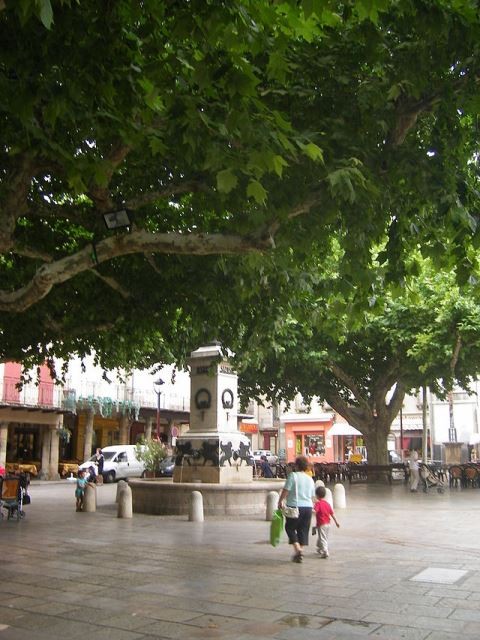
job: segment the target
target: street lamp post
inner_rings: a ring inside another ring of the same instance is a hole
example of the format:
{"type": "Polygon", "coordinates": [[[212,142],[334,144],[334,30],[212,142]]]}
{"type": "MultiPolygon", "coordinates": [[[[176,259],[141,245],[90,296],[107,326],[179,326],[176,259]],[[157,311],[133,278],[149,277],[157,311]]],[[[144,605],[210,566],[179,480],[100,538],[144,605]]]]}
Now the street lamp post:
{"type": "Polygon", "coordinates": [[[160,439],[160,407],[161,387],[165,382],[160,378],[153,383],[155,393],[157,394],[157,402],[156,425],[156,435],[157,439],[160,439]]]}

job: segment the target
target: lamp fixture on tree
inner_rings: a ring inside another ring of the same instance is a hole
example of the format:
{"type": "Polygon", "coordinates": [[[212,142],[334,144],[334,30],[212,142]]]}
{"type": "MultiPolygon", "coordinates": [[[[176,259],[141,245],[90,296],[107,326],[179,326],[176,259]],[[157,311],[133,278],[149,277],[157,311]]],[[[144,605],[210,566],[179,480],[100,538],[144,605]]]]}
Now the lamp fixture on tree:
{"type": "Polygon", "coordinates": [[[120,209],[120,210],[108,212],[103,214],[103,218],[107,229],[112,230],[131,226],[131,220],[127,210],[125,209],[120,209]]]}

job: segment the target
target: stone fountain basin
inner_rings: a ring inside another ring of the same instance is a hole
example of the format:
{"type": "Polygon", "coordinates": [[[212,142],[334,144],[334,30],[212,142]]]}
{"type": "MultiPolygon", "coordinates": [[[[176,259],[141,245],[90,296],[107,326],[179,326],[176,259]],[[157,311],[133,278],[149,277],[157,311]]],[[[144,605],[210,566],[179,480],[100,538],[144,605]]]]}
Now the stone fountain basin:
{"type": "Polygon", "coordinates": [[[155,515],[188,515],[192,491],[199,491],[203,496],[204,516],[222,516],[265,515],[267,496],[270,491],[280,492],[286,480],[259,479],[241,483],[218,484],[199,482],[181,483],[175,482],[170,478],[160,479],[130,479],[129,484],[132,490],[133,512],[155,515]]]}

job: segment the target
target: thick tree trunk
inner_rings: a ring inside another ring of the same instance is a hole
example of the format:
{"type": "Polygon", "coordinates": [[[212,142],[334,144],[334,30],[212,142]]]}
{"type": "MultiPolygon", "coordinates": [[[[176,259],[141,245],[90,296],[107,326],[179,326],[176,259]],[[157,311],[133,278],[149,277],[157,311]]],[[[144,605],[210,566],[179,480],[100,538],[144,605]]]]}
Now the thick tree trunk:
{"type": "Polygon", "coordinates": [[[395,381],[392,376],[383,378],[377,386],[374,385],[372,395],[374,402],[364,397],[353,379],[339,367],[332,363],[332,370],[338,379],[349,388],[356,401],[356,406],[350,405],[338,393],[326,393],[326,399],[332,408],[345,418],[348,423],[360,430],[364,437],[367,450],[368,463],[378,465],[384,465],[389,463],[387,442],[392,422],[400,409],[405,395],[405,386],[399,381],[395,381]],[[395,390],[387,404],[386,400],[387,394],[395,382],[395,390]]]}
{"type": "Polygon", "coordinates": [[[384,465],[389,463],[388,454],[387,442],[390,429],[390,423],[381,423],[378,419],[374,418],[372,422],[368,425],[364,425],[363,431],[365,438],[365,442],[367,449],[368,464],[384,465]]]}

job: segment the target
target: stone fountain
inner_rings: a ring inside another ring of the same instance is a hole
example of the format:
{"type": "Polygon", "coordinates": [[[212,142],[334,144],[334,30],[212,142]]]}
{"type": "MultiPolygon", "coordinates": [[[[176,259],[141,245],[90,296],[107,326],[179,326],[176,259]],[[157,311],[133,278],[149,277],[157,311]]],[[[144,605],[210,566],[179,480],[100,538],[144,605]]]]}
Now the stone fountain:
{"type": "Polygon", "coordinates": [[[280,480],[253,479],[253,462],[249,438],[238,430],[237,413],[238,409],[237,376],[229,363],[222,355],[221,346],[216,342],[193,351],[188,362],[191,372],[190,430],[176,440],[176,464],[173,479],[153,479],[131,480],[134,512],[171,515],[188,514],[191,491],[202,492],[205,515],[253,515],[265,512],[266,495],[272,490],[279,491],[284,483],[280,480]]]}

